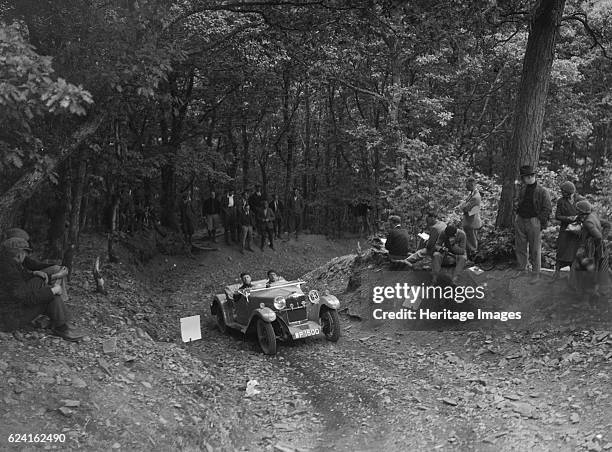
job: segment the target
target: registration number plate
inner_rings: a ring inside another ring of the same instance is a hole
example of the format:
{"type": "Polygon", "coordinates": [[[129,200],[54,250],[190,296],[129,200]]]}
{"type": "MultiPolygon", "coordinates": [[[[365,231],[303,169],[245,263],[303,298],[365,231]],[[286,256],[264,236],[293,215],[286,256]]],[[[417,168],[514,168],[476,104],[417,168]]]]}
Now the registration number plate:
{"type": "Polygon", "coordinates": [[[320,334],[320,329],[318,328],[315,328],[311,329],[307,329],[296,332],[293,335],[294,339],[296,339],[303,338],[320,334]]]}

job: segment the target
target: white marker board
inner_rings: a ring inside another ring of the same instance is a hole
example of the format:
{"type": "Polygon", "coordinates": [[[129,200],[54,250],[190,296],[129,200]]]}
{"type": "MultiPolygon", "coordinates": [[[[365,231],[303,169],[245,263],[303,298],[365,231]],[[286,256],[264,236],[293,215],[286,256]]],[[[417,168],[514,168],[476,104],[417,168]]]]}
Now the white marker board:
{"type": "Polygon", "coordinates": [[[190,342],[196,340],[202,339],[201,332],[200,319],[200,315],[195,316],[187,317],[180,319],[181,330],[181,334],[183,342],[190,342]]]}

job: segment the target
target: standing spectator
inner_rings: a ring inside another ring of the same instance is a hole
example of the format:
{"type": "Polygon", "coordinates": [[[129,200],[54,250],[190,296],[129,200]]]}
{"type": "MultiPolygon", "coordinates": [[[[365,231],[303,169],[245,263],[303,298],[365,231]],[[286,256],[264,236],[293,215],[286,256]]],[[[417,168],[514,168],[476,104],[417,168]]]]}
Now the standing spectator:
{"type": "Polygon", "coordinates": [[[262,194],[260,185],[256,185],[254,192],[248,199],[249,204],[252,212],[258,214],[259,210],[263,207],[263,203],[264,199],[262,194]]]}
{"type": "Polygon", "coordinates": [[[561,222],[559,235],[557,241],[557,248],[555,269],[551,283],[555,281],[560,277],[560,269],[565,266],[570,266],[574,260],[580,243],[580,231],[576,231],[568,230],[568,226],[576,221],[578,217],[578,212],[576,208],[576,203],[585,199],[577,193],[574,184],[569,181],[565,181],[560,187],[562,196],[558,200],[556,208],[555,218],[561,222]]]}
{"type": "Polygon", "coordinates": [[[288,206],[289,224],[290,232],[294,231],[296,240],[298,240],[298,236],[301,229],[303,211],[304,209],[304,203],[303,199],[300,194],[298,188],[294,188],[293,193],[289,199],[288,206]]]}
{"type": "Polygon", "coordinates": [[[433,276],[432,283],[434,284],[437,282],[442,266],[455,266],[452,278],[453,283],[457,282],[459,275],[463,270],[467,261],[466,248],[466,235],[464,231],[449,224],[445,229],[438,239],[438,243],[432,257],[432,272],[433,276]]]}
{"type": "Polygon", "coordinates": [[[261,231],[261,224],[259,223],[260,213],[264,199],[262,194],[260,185],[256,185],[253,194],[249,196],[248,200],[250,207],[251,212],[254,214],[256,223],[254,226],[254,231],[258,233],[261,231]]]}
{"type": "Polygon", "coordinates": [[[252,252],[251,243],[253,235],[253,228],[256,223],[254,215],[252,212],[248,203],[245,203],[243,207],[239,209],[238,219],[241,229],[241,253],[244,253],[245,249],[252,252]]]}
{"type": "Polygon", "coordinates": [[[466,188],[468,192],[468,195],[466,199],[461,205],[461,209],[463,213],[462,223],[462,227],[466,235],[467,254],[470,258],[476,253],[478,246],[478,229],[482,228],[482,223],[480,215],[481,197],[476,185],[476,181],[473,177],[469,177],[466,181],[466,188]]]}
{"type": "Polygon", "coordinates": [[[274,228],[275,216],[273,210],[269,206],[267,200],[264,200],[259,216],[259,220],[261,240],[260,248],[263,252],[264,248],[266,234],[268,236],[269,244],[270,248],[274,250],[273,238],[274,234],[274,228]]]}
{"type": "Polygon", "coordinates": [[[609,263],[608,249],[604,245],[604,229],[608,232],[610,225],[606,222],[602,222],[597,214],[593,210],[591,204],[586,200],[582,200],[576,203],[576,208],[578,212],[578,220],[582,225],[580,244],[571,268],[570,281],[570,287],[584,294],[590,298],[597,298],[601,296],[600,289],[606,289],[610,286],[609,263]]]}
{"type": "Polygon", "coordinates": [[[280,200],[278,199],[278,195],[275,193],[269,207],[273,210],[275,216],[274,227],[274,233],[276,237],[280,239],[283,225],[284,213],[284,207],[280,200]]]}
{"type": "Polygon", "coordinates": [[[520,174],[522,185],[518,193],[515,223],[515,246],[518,268],[517,277],[526,274],[529,254],[533,269],[532,284],[540,279],[541,259],[541,230],[546,227],[552,210],[550,196],[547,190],[537,184],[535,172],[531,165],[520,166],[520,174]]]}
{"type": "Polygon", "coordinates": [[[192,201],[190,194],[187,191],[183,196],[180,208],[180,212],[181,226],[183,232],[189,254],[192,250],[192,237],[194,233],[195,229],[195,213],[193,208],[192,201]]]}
{"type": "MultiPolygon", "coordinates": [[[[245,205],[248,204],[249,195],[249,191],[248,190],[244,190],[240,199],[240,205],[237,207],[240,209],[244,208],[245,205]]],[[[238,215],[240,212],[239,210],[238,215]]]]}
{"type": "Polygon", "coordinates": [[[222,216],[224,231],[225,243],[229,245],[230,243],[230,237],[233,242],[238,242],[238,233],[237,210],[237,200],[234,194],[234,190],[230,189],[223,198],[222,205],[222,216]]]}
{"type": "Polygon", "coordinates": [[[371,208],[369,204],[365,201],[361,201],[356,204],[354,210],[357,220],[359,230],[358,232],[360,236],[365,232],[366,236],[369,236],[371,232],[371,229],[368,215],[371,208]]]}
{"type": "Polygon", "coordinates": [[[210,197],[204,201],[202,208],[206,223],[208,232],[208,237],[212,242],[216,242],[216,230],[220,225],[221,221],[220,217],[221,211],[221,203],[217,197],[214,188],[211,192],[210,197]]]}
{"type": "Polygon", "coordinates": [[[395,215],[391,215],[389,218],[389,224],[390,228],[386,238],[385,247],[389,253],[389,260],[405,260],[410,254],[410,239],[408,231],[401,227],[401,220],[399,216],[395,215]]]}

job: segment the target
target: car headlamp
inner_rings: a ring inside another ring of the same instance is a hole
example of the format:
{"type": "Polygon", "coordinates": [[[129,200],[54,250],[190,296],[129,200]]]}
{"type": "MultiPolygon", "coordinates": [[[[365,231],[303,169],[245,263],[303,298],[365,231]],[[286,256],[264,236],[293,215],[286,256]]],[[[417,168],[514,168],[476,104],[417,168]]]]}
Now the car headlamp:
{"type": "Polygon", "coordinates": [[[319,298],[320,298],[319,294],[317,290],[312,290],[308,292],[308,297],[311,303],[316,304],[319,302],[319,298]]]}
{"type": "Polygon", "coordinates": [[[281,296],[277,296],[274,300],[274,307],[279,310],[281,310],[285,308],[286,306],[286,302],[285,298],[281,296]]]}

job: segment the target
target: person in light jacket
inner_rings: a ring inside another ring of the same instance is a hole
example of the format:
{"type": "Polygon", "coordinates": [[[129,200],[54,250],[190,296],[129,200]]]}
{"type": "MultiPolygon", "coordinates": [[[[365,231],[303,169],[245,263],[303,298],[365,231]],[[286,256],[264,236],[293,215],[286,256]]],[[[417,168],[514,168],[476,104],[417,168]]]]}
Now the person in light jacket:
{"type": "Polygon", "coordinates": [[[462,223],[462,228],[466,235],[468,256],[472,256],[477,252],[478,246],[478,230],[482,227],[482,223],[480,215],[481,196],[477,188],[475,178],[469,177],[466,181],[466,188],[468,192],[468,196],[461,205],[461,209],[463,214],[462,223]]]}

